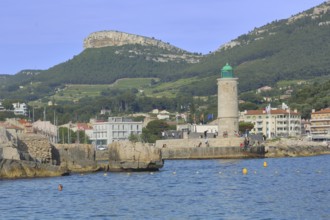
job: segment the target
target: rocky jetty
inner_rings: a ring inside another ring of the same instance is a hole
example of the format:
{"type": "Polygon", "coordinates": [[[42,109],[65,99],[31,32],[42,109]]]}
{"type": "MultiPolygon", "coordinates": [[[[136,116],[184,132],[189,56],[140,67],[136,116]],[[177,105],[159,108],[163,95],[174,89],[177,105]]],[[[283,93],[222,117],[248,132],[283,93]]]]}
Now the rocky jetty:
{"type": "Polygon", "coordinates": [[[330,146],[328,143],[324,142],[315,142],[296,139],[279,139],[277,140],[270,140],[265,142],[265,150],[266,152],[265,157],[293,157],[312,156],[326,154],[330,154],[330,146]]]}
{"type": "Polygon", "coordinates": [[[0,179],[3,178],[9,179],[14,178],[19,178],[42,177],[50,177],[67,175],[68,171],[65,169],[58,166],[56,166],[49,164],[45,164],[37,162],[32,161],[20,160],[0,159],[0,179]]]}
{"type": "Polygon", "coordinates": [[[99,168],[95,159],[95,151],[92,145],[57,145],[55,146],[51,145],[47,137],[42,135],[30,133],[26,134],[22,134],[0,127],[0,178],[15,178],[38,177],[60,176],[68,174],[70,172],[90,172],[97,171],[99,168]]]}
{"type": "Polygon", "coordinates": [[[109,145],[109,170],[112,171],[156,171],[163,167],[164,163],[163,158],[162,160],[161,150],[152,146],[147,145],[149,144],[138,143],[134,143],[127,141],[122,142],[115,142],[109,145]]]}

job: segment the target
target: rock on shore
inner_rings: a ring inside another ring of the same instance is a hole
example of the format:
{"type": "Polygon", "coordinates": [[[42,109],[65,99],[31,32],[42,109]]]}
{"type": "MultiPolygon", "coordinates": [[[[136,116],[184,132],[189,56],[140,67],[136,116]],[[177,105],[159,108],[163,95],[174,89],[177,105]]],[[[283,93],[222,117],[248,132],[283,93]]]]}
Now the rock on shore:
{"type": "Polygon", "coordinates": [[[122,142],[115,142],[109,145],[109,171],[124,171],[128,170],[133,171],[153,171],[163,167],[164,163],[162,159],[161,150],[152,146],[146,144],[140,143],[134,143],[127,141],[122,142]]]}
{"type": "Polygon", "coordinates": [[[99,170],[100,168],[97,164],[96,160],[95,159],[95,151],[93,146],[88,144],[56,144],[53,153],[58,165],[72,172],[93,172],[99,170]]]}
{"type": "Polygon", "coordinates": [[[307,141],[296,139],[280,139],[278,140],[272,141],[272,140],[265,142],[266,157],[291,157],[312,156],[326,154],[330,154],[330,147],[328,143],[324,142],[317,142],[307,141]]]}
{"type": "Polygon", "coordinates": [[[67,175],[68,174],[66,170],[59,167],[48,164],[43,164],[38,162],[19,160],[0,159],[0,178],[18,178],[39,177],[50,177],[67,175]]]}

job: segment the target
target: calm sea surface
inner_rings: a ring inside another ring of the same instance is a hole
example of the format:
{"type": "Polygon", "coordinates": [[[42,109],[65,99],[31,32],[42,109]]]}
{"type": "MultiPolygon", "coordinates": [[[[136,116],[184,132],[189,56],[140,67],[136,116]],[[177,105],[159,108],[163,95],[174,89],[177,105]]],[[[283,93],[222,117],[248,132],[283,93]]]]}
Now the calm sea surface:
{"type": "Polygon", "coordinates": [[[0,180],[0,219],[123,219],[291,219],[330,219],[330,155],[300,158],[260,159],[236,160],[187,160],[165,161],[165,166],[160,172],[126,173],[106,173],[102,172],[82,175],[76,174],[64,177],[11,180],[0,180]],[[242,168],[248,168],[248,175],[242,175],[242,168]],[[63,184],[63,191],[57,191],[58,184],[63,184]],[[267,168],[262,167],[265,160],[269,164],[267,168]]]}

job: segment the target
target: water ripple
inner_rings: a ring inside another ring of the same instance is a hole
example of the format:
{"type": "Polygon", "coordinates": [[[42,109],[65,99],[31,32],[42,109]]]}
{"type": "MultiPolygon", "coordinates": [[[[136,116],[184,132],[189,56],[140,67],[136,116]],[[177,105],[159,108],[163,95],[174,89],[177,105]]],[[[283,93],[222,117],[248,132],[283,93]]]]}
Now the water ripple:
{"type": "Polygon", "coordinates": [[[0,219],[162,219],[329,219],[330,215],[329,206],[330,196],[330,188],[329,155],[316,157],[266,159],[269,167],[263,168],[263,160],[259,159],[247,160],[200,160],[166,161],[165,166],[160,172],[124,173],[97,173],[85,175],[73,175],[65,177],[12,180],[0,180],[0,219]],[[242,167],[248,169],[248,175],[242,175],[242,167]],[[56,190],[59,183],[64,186],[63,191],[56,190]]]}

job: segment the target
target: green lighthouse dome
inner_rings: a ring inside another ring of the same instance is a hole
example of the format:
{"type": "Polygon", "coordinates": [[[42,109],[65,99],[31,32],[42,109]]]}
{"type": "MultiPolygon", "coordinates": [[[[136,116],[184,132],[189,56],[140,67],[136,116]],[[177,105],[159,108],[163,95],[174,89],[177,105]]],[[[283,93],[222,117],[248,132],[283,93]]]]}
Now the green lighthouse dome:
{"type": "Polygon", "coordinates": [[[233,69],[228,63],[222,68],[221,73],[221,77],[224,78],[233,78],[233,69]]]}

